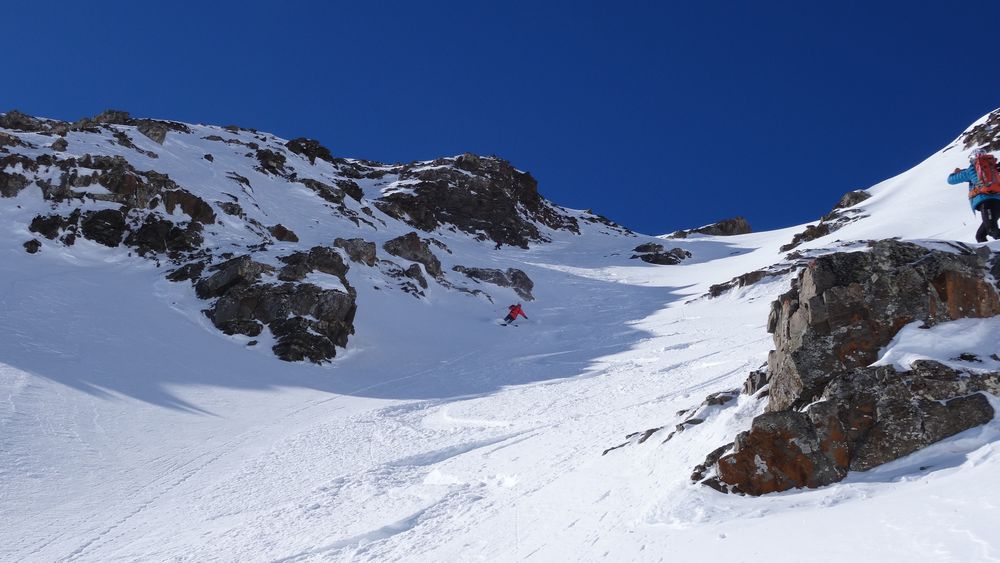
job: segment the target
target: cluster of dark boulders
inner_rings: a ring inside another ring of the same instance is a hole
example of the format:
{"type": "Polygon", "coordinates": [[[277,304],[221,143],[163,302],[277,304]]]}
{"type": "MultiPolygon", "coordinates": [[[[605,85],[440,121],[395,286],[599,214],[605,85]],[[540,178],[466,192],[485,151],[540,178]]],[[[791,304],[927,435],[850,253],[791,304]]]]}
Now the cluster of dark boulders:
{"type": "Polygon", "coordinates": [[[575,218],[561,212],[541,197],[537,190],[537,182],[530,174],[516,170],[506,161],[493,157],[481,157],[467,153],[455,159],[440,159],[429,164],[419,163],[403,166],[399,171],[400,181],[414,181],[407,185],[408,190],[385,195],[375,204],[386,214],[425,231],[431,231],[443,225],[449,225],[485,240],[526,248],[529,242],[548,240],[539,229],[537,223],[552,229],[579,233],[579,227],[575,218]]]}
{"type": "Polygon", "coordinates": [[[458,265],[453,267],[453,271],[461,273],[474,280],[512,289],[523,299],[530,301],[534,299],[532,293],[534,283],[521,269],[509,268],[505,271],[497,269],[473,268],[458,265]]]}
{"type": "Polygon", "coordinates": [[[663,244],[653,243],[646,243],[633,248],[634,255],[630,259],[639,259],[648,263],[660,265],[675,265],[692,256],[690,252],[680,248],[674,248],[670,250],[664,250],[663,244]]]}
{"type": "Polygon", "coordinates": [[[208,268],[211,274],[195,282],[196,292],[201,299],[217,299],[205,313],[217,328],[227,334],[240,334],[252,337],[259,336],[266,324],[276,340],[272,350],[278,358],[288,361],[309,361],[320,364],[336,356],[336,346],[345,347],[350,334],[354,333],[353,323],[356,312],[356,293],[346,280],[347,267],[335,251],[322,247],[315,247],[308,252],[294,254],[281,259],[286,264],[278,273],[279,283],[260,282],[260,278],[275,271],[273,267],[253,261],[249,256],[240,256],[208,268]],[[314,270],[337,276],[346,290],[324,289],[312,283],[296,283],[314,270]]]}
{"type": "Polygon", "coordinates": [[[990,270],[1000,268],[1000,262],[986,248],[962,253],[949,253],[893,240],[875,241],[867,252],[834,253],[814,259],[799,275],[792,289],[773,303],[767,329],[773,334],[775,348],[770,354],[766,372],[753,372],[746,390],[768,398],[767,413],[755,419],[749,431],[740,434],[734,443],[718,449],[693,477],[721,490],[757,495],[799,487],[823,486],[842,479],[848,470],[865,470],[908,454],[934,442],[990,420],[994,411],[978,391],[1000,391],[1000,374],[967,374],[930,361],[914,362],[911,372],[897,373],[892,367],[869,367],[902,327],[917,321],[923,327],[962,318],[980,318],[1000,315],[1000,298],[990,278],[990,270]],[[704,479],[707,468],[715,466],[717,475],[704,479]]]}
{"type": "Polygon", "coordinates": [[[737,217],[723,220],[700,228],[683,230],[677,231],[671,234],[669,238],[686,238],[692,234],[699,234],[715,236],[732,236],[752,233],[752,229],[748,221],[743,217],[737,217]]]}

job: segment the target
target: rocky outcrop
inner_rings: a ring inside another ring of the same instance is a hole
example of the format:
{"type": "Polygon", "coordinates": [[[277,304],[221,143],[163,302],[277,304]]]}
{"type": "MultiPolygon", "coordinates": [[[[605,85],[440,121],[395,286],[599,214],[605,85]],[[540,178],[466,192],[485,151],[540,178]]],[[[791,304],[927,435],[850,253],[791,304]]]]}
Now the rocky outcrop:
{"type": "Polygon", "coordinates": [[[458,265],[453,267],[453,271],[461,273],[474,280],[513,289],[518,296],[525,300],[530,301],[534,299],[532,293],[534,284],[524,271],[514,268],[509,268],[505,271],[497,269],[469,268],[458,265]]]}
{"type": "Polygon", "coordinates": [[[809,404],[821,391],[823,387],[834,375],[871,364],[877,359],[879,349],[887,344],[904,325],[916,321],[930,324],[967,317],[987,317],[1000,314],[1000,299],[986,277],[989,251],[985,249],[979,253],[954,254],[892,240],[876,242],[868,252],[837,253],[816,258],[800,273],[795,287],[772,304],[767,328],[773,335],[775,347],[768,359],[768,370],[771,375],[770,411],[809,404]]]}
{"type": "Polygon", "coordinates": [[[371,267],[375,266],[376,260],[376,251],[377,247],[374,242],[370,242],[360,238],[345,239],[341,238],[334,239],[334,246],[344,250],[352,261],[371,267]]]}
{"type": "Polygon", "coordinates": [[[214,224],[216,221],[216,215],[212,206],[199,197],[186,190],[180,189],[165,190],[161,196],[167,213],[174,214],[175,209],[178,208],[184,213],[188,215],[192,220],[204,224],[214,224]]]}
{"type": "Polygon", "coordinates": [[[40,251],[42,244],[38,239],[32,239],[22,244],[26,252],[30,254],[34,254],[40,251]]]}
{"type": "Polygon", "coordinates": [[[229,289],[239,285],[249,285],[255,282],[262,274],[273,272],[274,268],[270,266],[253,261],[249,255],[244,255],[226,261],[209,268],[214,274],[198,282],[195,287],[198,298],[207,299],[223,296],[229,289]]]}
{"type": "Polygon", "coordinates": [[[839,481],[850,471],[863,471],[907,455],[940,440],[990,421],[995,413],[988,400],[977,391],[1000,392],[1000,373],[982,374],[961,373],[932,361],[917,361],[910,372],[898,373],[891,367],[864,368],[839,377],[826,388],[820,400],[803,411],[788,410],[767,413],[755,418],[750,430],[737,436],[732,453],[722,456],[718,462],[718,481],[712,485],[734,492],[756,495],[802,487],[818,487],[839,481]]]}
{"type": "Polygon", "coordinates": [[[701,234],[715,236],[731,236],[751,233],[752,229],[747,220],[743,217],[738,216],[733,218],[723,220],[700,228],[677,231],[671,234],[669,238],[686,238],[692,234],[701,234]]]}
{"type": "Polygon", "coordinates": [[[687,258],[692,257],[690,252],[680,248],[674,248],[668,251],[664,251],[664,245],[656,243],[646,243],[636,247],[632,250],[638,254],[631,255],[631,259],[639,259],[648,263],[660,265],[674,265],[678,264],[687,258]]]}
{"type": "Polygon", "coordinates": [[[560,211],[542,198],[537,191],[537,182],[530,174],[516,170],[507,162],[497,158],[465,154],[454,159],[442,159],[429,163],[417,163],[401,167],[398,180],[406,183],[406,189],[384,195],[375,205],[385,213],[423,231],[431,231],[443,225],[451,225],[464,232],[475,235],[481,239],[526,248],[529,242],[548,240],[538,228],[538,224],[554,229],[579,233],[579,228],[576,219],[560,211]]]}
{"type": "MultiPolygon", "coordinates": [[[[308,361],[321,363],[336,357],[336,346],[345,347],[350,334],[354,332],[353,322],[356,312],[355,293],[344,277],[347,267],[336,252],[323,247],[315,247],[307,253],[296,253],[283,259],[286,265],[279,274],[279,278],[301,280],[305,271],[322,271],[339,277],[347,290],[323,289],[311,283],[263,283],[259,281],[262,275],[274,272],[274,268],[254,261],[247,255],[234,258],[210,268],[212,275],[195,283],[197,294],[202,299],[218,298],[205,313],[217,328],[227,334],[258,336],[266,324],[277,340],[272,349],[276,356],[287,361],[308,361]]],[[[193,279],[199,277],[200,267],[194,262],[170,274],[174,280],[193,279]]]]}
{"type": "Polygon", "coordinates": [[[299,242],[299,238],[294,232],[280,224],[278,224],[268,228],[268,230],[276,240],[284,242],[299,242]]]}
{"type": "Polygon", "coordinates": [[[732,290],[753,285],[765,279],[782,276],[790,273],[798,267],[797,265],[777,265],[742,274],[726,282],[718,284],[711,285],[707,294],[713,298],[718,297],[732,290]]]}
{"type": "Polygon", "coordinates": [[[961,138],[965,149],[969,149],[974,147],[983,149],[990,152],[995,152],[1000,151],[1000,110],[991,112],[985,121],[972,128],[963,134],[961,138]]]}
{"type": "Polygon", "coordinates": [[[869,367],[902,327],[916,321],[926,328],[936,323],[968,317],[979,318],[1000,314],[1000,299],[987,271],[1000,261],[992,258],[988,249],[950,253],[892,240],[874,242],[868,252],[835,253],[814,259],[800,273],[792,289],[773,303],[767,329],[773,334],[775,349],[770,353],[766,374],[757,371],[749,377],[744,391],[764,396],[760,391],[767,384],[768,412],[756,418],[748,431],[741,433],[716,463],[717,474],[703,482],[717,489],[756,495],[798,487],[816,487],[839,481],[851,470],[865,470],[913,452],[932,443],[992,419],[993,409],[979,391],[1000,392],[1000,373],[961,373],[932,361],[915,361],[910,372],[898,373],[891,366],[869,367]]]}
{"type": "Polygon", "coordinates": [[[804,243],[826,236],[840,229],[849,224],[865,217],[860,210],[851,209],[855,206],[871,197],[869,193],[863,190],[856,190],[843,195],[831,212],[823,216],[819,222],[813,225],[808,225],[805,230],[794,235],[791,242],[780,247],[781,252],[785,252],[793,249],[804,243]]]}
{"type": "Polygon", "coordinates": [[[319,272],[335,276],[341,281],[348,293],[354,293],[346,277],[349,268],[342,260],[340,254],[331,248],[317,246],[312,248],[307,252],[296,252],[290,255],[278,258],[286,265],[278,273],[278,279],[282,281],[299,281],[305,278],[310,272],[319,272]]]}
{"type": "Polygon", "coordinates": [[[390,254],[408,260],[422,264],[429,275],[439,278],[444,274],[439,260],[430,249],[429,240],[421,239],[414,231],[407,234],[390,240],[383,244],[383,249],[390,254]]]}
{"type": "Polygon", "coordinates": [[[311,164],[315,164],[316,158],[330,163],[336,163],[329,149],[323,146],[316,140],[304,138],[297,138],[287,142],[285,145],[292,153],[301,155],[308,159],[311,164]]]}

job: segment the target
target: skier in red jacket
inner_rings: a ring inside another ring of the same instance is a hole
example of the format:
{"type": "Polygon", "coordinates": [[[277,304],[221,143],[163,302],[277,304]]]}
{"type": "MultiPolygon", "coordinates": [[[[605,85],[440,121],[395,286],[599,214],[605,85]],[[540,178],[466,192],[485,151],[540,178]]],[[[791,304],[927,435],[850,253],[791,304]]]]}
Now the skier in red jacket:
{"type": "Polygon", "coordinates": [[[515,321],[519,315],[527,320],[527,317],[523,311],[519,302],[518,304],[509,306],[509,311],[508,315],[504,319],[504,326],[511,323],[515,321]]]}

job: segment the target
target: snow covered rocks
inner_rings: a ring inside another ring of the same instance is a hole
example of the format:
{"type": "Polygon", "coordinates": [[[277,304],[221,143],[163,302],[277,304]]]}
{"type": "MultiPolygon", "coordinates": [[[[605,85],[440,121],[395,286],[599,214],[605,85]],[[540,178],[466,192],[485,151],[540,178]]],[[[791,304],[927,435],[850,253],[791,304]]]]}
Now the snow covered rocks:
{"type": "Polygon", "coordinates": [[[717,488],[754,495],[800,487],[816,487],[842,480],[848,470],[865,470],[908,454],[938,440],[991,420],[994,412],[985,397],[969,393],[1000,390],[1000,374],[963,374],[933,362],[914,362],[913,371],[901,375],[890,367],[869,367],[901,328],[914,321],[926,326],[967,317],[981,318],[1000,314],[1000,299],[987,274],[991,262],[996,262],[987,249],[951,253],[893,240],[876,241],[868,252],[836,253],[817,258],[800,273],[794,288],[773,303],[768,325],[776,344],[768,359],[768,412],[754,419],[750,430],[739,435],[731,452],[718,460],[718,477],[706,483],[717,488]]]}
{"type": "Polygon", "coordinates": [[[287,265],[278,272],[278,279],[286,283],[257,283],[262,274],[273,272],[273,267],[255,262],[248,256],[238,257],[213,267],[215,273],[195,284],[199,298],[219,298],[205,313],[217,328],[227,334],[241,334],[252,337],[260,335],[266,324],[277,341],[272,349],[276,356],[287,361],[308,360],[319,364],[336,356],[336,346],[345,347],[350,334],[354,333],[353,323],[356,312],[356,294],[343,275],[349,270],[334,250],[317,246],[307,253],[299,252],[280,259],[287,265]],[[312,283],[297,283],[313,270],[337,276],[346,290],[324,289],[312,283]]]}

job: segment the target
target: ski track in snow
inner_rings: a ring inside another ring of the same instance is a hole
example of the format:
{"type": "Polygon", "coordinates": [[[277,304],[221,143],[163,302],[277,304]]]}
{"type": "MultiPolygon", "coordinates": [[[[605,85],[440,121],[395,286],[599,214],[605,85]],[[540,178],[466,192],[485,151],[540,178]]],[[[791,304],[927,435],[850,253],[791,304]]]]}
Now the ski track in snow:
{"type": "MultiPolygon", "coordinates": [[[[23,253],[26,221],[47,207],[33,194],[24,193],[0,206],[0,222],[9,234],[0,245],[0,510],[0,559],[15,561],[676,561],[714,556],[735,561],[1000,561],[1000,504],[982,491],[1000,477],[996,421],[830,487],[750,498],[721,495],[687,479],[708,452],[733,439],[764,406],[750,397],[703,410],[704,422],[666,439],[684,415],[712,392],[739,388],[749,372],[763,364],[772,341],[764,329],[771,299],[788,288],[789,274],[710,299],[702,297],[708,286],[783,260],[778,248],[804,227],[725,238],[697,236],[663,244],[689,249],[694,257],[678,266],[656,267],[628,259],[631,248],[653,237],[623,237],[586,224],[582,236],[551,232],[553,243],[496,252],[462,234],[435,232],[453,251],[446,263],[525,269],[537,287],[517,328],[495,325],[514,293],[480,284],[497,299],[495,304],[432,286],[425,301],[374,286],[378,276],[354,264],[349,275],[360,290],[357,333],[331,367],[284,363],[210,327],[188,285],[164,282],[162,269],[82,240],[70,252],[48,244],[36,257],[23,253]],[[647,441],[600,454],[632,433],[660,427],[647,441]]],[[[961,194],[942,185],[944,175],[965,158],[959,151],[942,151],[902,175],[871,188],[872,198],[860,206],[869,217],[800,248],[805,251],[887,236],[968,240],[974,227],[961,194]]],[[[185,186],[220,192],[237,188],[217,170],[235,170],[253,179],[252,204],[271,223],[287,224],[311,245],[359,233],[340,224],[317,224],[315,195],[284,190],[251,170],[239,150],[207,144],[203,126],[195,137],[171,134],[163,148],[135,135],[135,143],[162,156],[155,165],[185,186]],[[192,156],[212,151],[220,168],[186,167],[192,156]]],[[[925,331],[902,331],[881,361],[903,365],[919,357],[951,358],[966,350],[988,357],[996,322],[970,320],[925,331]]],[[[410,230],[379,214],[386,227],[360,234],[380,242],[410,230]]],[[[369,197],[403,183],[362,185],[369,197]]],[[[229,231],[213,235],[227,245],[240,237],[229,231]]],[[[320,173],[290,161],[304,177],[320,173]]],[[[93,142],[71,133],[70,145],[93,142]]]]}

